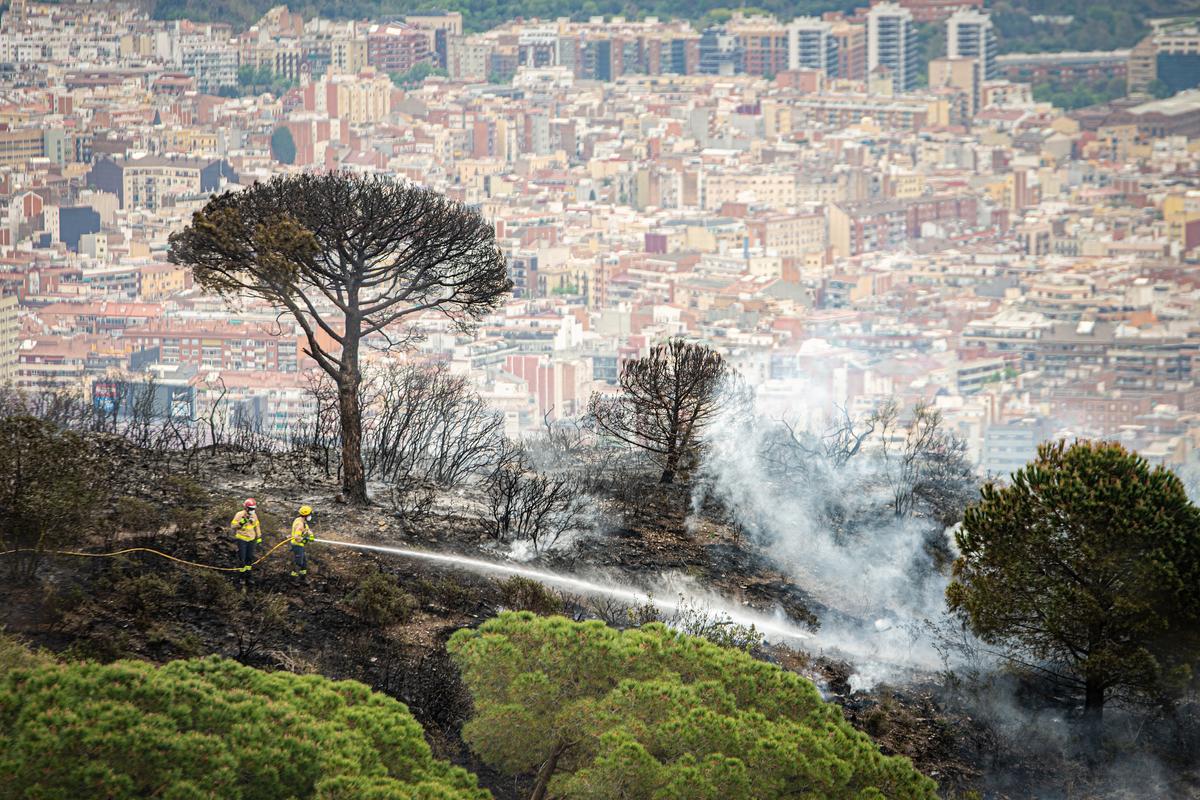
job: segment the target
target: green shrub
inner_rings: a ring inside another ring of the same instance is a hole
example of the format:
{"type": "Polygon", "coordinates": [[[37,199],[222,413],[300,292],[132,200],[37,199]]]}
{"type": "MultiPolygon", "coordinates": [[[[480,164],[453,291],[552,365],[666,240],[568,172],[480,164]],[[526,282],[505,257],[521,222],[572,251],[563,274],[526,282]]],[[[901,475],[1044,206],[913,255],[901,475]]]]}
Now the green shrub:
{"type": "Polygon", "coordinates": [[[50,664],[0,673],[0,797],[196,800],[203,798],[246,800],[373,798],[380,800],[470,800],[490,797],[466,771],[434,759],[420,726],[401,703],[353,681],[331,681],[320,676],[264,672],[214,657],[201,660],[175,661],[159,668],[144,662],[50,664]]]}
{"type": "Polygon", "coordinates": [[[791,796],[831,800],[933,800],[935,783],[917,772],[906,758],[883,756],[868,737],[847,724],[838,708],[823,701],[812,682],[739,651],[672,631],[658,622],[622,632],[595,621],[576,623],[561,617],[538,617],[528,612],[507,612],[472,630],[459,630],[447,645],[475,702],[476,714],[463,728],[463,738],[485,762],[509,774],[537,775],[537,789],[558,798],[642,798],[658,800],[766,800],[791,796]]]}
{"type": "Polygon", "coordinates": [[[401,590],[394,581],[379,571],[374,571],[361,581],[346,599],[348,605],[358,617],[368,624],[378,627],[386,627],[393,624],[407,622],[410,618],[417,605],[416,599],[401,590]]]}

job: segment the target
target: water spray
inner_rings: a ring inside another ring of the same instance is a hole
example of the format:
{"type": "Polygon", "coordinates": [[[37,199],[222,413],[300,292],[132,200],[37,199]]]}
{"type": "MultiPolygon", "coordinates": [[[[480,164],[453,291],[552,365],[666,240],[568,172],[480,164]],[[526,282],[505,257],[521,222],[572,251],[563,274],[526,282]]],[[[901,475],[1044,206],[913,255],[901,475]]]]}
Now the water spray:
{"type": "MultiPolygon", "coordinates": [[[[379,552],[447,564],[481,573],[495,573],[519,576],[545,584],[570,589],[586,595],[600,595],[614,598],[633,605],[649,603],[660,609],[673,612],[678,611],[685,605],[686,597],[679,600],[660,599],[648,594],[610,584],[602,584],[572,576],[452,554],[317,538],[316,542],[379,552]]],[[[812,633],[764,615],[737,608],[722,607],[717,610],[738,625],[751,626],[772,640],[806,640],[812,638],[812,633]]],[[[695,603],[706,605],[702,598],[696,598],[695,603]]]]}

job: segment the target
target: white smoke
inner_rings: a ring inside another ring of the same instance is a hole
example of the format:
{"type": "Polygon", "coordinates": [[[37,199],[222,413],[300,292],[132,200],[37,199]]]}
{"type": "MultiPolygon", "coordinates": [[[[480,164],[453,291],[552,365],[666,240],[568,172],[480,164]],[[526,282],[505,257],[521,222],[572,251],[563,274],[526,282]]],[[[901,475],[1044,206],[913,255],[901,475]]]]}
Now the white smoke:
{"type": "MultiPolygon", "coordinates": [[[[775,421],[724,415],[709,429],[702,490],[721,503],[739,525],[796,583],[823,606],[817,643],[832,655],[844,657],[856,667],[851,686],[856,689],[902,679],[916,670],[935,670],[944,666],[943,658],[926,633],[927,621],[944,618],[946,576],[932,569],[925,545],[933,530],[931,520],[895,516],[889,507],[890,491],[879,460],[868,453],[858,454],[836,469],[814,457],[814,467],[794,482],[779,481],[769,468],[765,445],[775,421]],[[826,511],[834,506],[855,521],[851,536],[831,525],[826,511]]],[[[814,419],[812,406],[800,405],[789,410],[789,419],[814,419]]]]}

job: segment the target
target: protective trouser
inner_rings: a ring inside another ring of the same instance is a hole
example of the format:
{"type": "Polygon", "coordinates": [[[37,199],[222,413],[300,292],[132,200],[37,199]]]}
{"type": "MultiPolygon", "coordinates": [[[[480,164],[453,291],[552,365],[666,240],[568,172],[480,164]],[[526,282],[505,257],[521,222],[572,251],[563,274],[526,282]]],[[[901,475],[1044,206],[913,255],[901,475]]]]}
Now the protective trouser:
{"type": "Polygon", "coordinates": [[[307,563],[306,546],[293,544],[291,547],[293,558],[293,575],[307,575],[307,563]]]}
{"type": "Polygon", "coordinates": [[[252,540],[237,539],[239,563],[240,571],[247,573],[251,571],[252,565],[255,559],[255,542],[252,540]]]}

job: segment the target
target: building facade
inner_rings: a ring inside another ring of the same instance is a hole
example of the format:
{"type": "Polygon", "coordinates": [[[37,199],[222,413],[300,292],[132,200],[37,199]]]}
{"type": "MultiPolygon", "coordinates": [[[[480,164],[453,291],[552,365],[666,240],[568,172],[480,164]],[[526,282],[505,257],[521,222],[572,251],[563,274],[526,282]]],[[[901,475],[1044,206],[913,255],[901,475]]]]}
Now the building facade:
{"type": "Polygon", "coordinates": [[[894,89],[898,92],[908,92],[916,88],[919,66],[919,56],[916,30],[912,13],[896,3],[882,3],[873,7],[867,15],[867,73],[873,73],[881,67],[889,71],[892,77],[894,89]]]}

